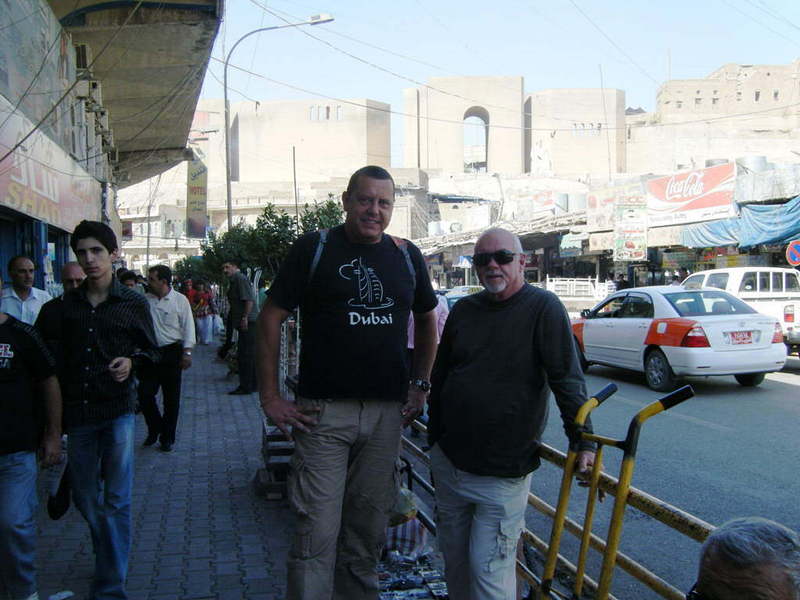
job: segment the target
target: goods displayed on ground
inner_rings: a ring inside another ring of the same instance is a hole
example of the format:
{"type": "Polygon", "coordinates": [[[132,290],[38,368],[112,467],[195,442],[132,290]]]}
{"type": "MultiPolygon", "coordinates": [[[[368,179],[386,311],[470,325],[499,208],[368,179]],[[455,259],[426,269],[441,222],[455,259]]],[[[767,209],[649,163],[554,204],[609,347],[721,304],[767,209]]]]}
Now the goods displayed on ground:
{"type": "Polygon", "coordinates": [[[449,598],[443,571],[434,565],[432,556],[425,556],[414,561],[406,560],[390,553],[386,560],[381,562],[378,568],[380,591],[379,600],[445,600],[449,598]]]}

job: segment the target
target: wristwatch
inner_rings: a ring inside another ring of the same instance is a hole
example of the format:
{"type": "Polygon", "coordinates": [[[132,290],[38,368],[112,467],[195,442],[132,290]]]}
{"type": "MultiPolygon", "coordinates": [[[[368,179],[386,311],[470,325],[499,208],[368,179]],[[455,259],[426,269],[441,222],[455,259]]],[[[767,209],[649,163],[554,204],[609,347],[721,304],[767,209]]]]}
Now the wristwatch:
{"type": "Polygon", "coordinates": [[[431,382],[424,379],[413,379],[409,383],[424,392],[429,392],[431,388],[431,382]]]}

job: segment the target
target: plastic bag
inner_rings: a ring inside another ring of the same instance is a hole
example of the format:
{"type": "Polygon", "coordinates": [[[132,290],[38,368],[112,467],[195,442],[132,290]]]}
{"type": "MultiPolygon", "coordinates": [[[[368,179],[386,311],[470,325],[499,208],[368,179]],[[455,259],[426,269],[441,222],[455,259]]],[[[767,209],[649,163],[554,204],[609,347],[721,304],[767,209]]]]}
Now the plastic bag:
{"type": "Polygon", "coordinates": [[[396,499],[389,516],[389,526],[396,526],[404,523],[416,517],[417,511],[417,501],[415,495],[407,487],[401,486],[398,491],[396,499]]]}

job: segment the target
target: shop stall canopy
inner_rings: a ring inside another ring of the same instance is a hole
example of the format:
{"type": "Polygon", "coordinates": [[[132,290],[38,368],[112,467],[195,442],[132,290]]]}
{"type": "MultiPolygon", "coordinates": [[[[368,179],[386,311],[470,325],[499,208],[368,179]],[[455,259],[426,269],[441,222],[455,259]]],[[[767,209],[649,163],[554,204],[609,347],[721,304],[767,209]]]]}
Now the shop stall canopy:
{"type": "Polygon", "coordinates": [[[781,244],[786,243],[800,236],[800,195],[783,204],[775,205],[754,204],[741,206],[739,216],[737,217],[687,226],[682,233],[682,245],[692,248],[737,245],[743,249],[763,244],[781,244]]]}

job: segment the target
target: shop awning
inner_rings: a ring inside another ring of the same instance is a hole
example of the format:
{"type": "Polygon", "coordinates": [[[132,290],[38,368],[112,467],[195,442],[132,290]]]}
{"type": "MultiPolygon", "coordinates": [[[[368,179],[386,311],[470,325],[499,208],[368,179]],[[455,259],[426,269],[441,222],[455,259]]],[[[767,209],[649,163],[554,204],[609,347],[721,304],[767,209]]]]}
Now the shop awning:
{"type": "Polygon", "coordinates": [[[739,217],[687,226],[682,233],[682,245],[693,248],[732,245],[737,245],[741,248],[747,248],[761,244],[783,244],[800,237],[800,195],[784,204],[778,205],[746,205],[741,207],[741,213],[739,217]]]}

